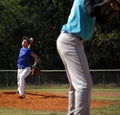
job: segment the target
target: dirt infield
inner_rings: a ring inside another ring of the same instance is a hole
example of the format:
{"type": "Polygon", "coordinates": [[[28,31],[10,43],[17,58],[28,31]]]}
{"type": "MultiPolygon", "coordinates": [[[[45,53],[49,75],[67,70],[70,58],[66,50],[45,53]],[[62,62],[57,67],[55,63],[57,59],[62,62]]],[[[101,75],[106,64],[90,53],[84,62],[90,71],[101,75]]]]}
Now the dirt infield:
{"type": "MultiPolygon", "coordinates": [[[[19,99],[17,94],[15,92],[9,91],[11,92],[0,92],[0,107],[4,107],[13,108],[21,109],[38,110],[67,110],[68,99],[67,94],[63,93],[58,94],[58,93],[39,92],[26,92],[26,98],[24,99],[19,99]]],[[[110,102],[98,101],[92,100],[91,103],[91,108],[95,108],[106,107],[111,105],[115,103],[110,102]]],[[[93,96],[98,95],[104,95],[101,93],[96,93],[92,94],[93,96]]],[[[109,97],[111,95],[113,95],[113,93],[109,93],[109,97]]],[[[120,97],[120,92],[119,95],[120,97]]]]}

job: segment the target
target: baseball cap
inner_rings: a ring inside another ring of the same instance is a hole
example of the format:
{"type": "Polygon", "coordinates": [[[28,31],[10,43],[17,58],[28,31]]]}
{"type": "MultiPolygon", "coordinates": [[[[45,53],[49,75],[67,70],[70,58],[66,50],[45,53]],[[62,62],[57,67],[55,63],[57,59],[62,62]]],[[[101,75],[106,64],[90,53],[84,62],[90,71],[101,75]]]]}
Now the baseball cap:
{"type": "Polygon", "coordinates": [[[30,44],[30,39],[27,37],[25,36],[24,35],[23,40],[27,40],[28,44],[30,44]]]}

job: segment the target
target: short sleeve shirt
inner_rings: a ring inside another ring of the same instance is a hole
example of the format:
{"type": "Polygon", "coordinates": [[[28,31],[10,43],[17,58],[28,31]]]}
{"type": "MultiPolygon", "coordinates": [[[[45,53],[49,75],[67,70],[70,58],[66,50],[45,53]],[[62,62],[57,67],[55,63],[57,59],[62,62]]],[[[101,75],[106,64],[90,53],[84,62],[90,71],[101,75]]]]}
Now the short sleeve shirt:
{"type": "Polygon", "coordinates": [[[62,31],[67,31],[68,33],[72,33],[76,34],[82,38],[83,39],[88,39],[92,36],[94,28],[95,20],[95,18],[93,17],[89,17],[86,13],[84,4],[84,0],[74,0],[74,2],[69,16],[68,19],[67,23],[63,25],[61,32],[62,31]]]}
{"type": "Polygon", "coordinates": [[[20,51],[18,58],[18,64],[17,62],[18,68],[24,67],[28,67],[29,65],[29,63],[30,57],[33,52],[28,48],[21,48],[20,51]]]}

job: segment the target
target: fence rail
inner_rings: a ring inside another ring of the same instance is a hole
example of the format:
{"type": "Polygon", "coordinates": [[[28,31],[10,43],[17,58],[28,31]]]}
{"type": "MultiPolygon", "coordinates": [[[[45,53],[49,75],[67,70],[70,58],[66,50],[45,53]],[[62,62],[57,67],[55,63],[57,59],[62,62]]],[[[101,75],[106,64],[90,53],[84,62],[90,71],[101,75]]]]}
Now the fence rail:
{"type": "MultiPolygon", "coordinates": [[[[102,71],[100,72],[105,71],[103,72],[107,71],[105,72],[109,71],[107,72],[111,71],[109,72],[119,71],[120,73],[120,69],[90,69],[90,73],[91,71],[96,72],[94,71],[98,72],[96,71],[102,71]]],[[[41,72],[65,72],[65,70],[41,70],[41,72]]],[[[17,72],[17,70],[0,70],[0,72],[17,72]]]]}
{"type": "MultiPolygon", "coordinates": [[[[41,70],[41,74],[40,76],[35,78],[36,77],[33,77],[30,73],[29,77],[26,78],[26,83],[32,85],[30,84],[35,85],[47,84],[56,83],[68,83],[68,81],[65,70],[41,70]]],[[[90,70],[93,81],[93,85],[102,84],[105,88],[106,84],[115,84],[116,86],[120,86],[120,69],[92,69],[90,70]]],[[[0,70],[0,86],[4,87],[11,86],[16,86],[17,84],[17,70],[0,70]]]]}

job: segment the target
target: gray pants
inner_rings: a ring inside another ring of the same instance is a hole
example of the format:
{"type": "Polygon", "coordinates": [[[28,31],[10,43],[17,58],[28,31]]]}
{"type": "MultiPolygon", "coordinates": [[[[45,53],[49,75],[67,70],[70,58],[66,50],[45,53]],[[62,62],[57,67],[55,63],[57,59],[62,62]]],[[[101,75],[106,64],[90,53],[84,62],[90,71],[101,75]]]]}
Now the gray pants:
{"type": "Polygon", "coordinates": [[[61,33],[57,40],[57,49],[60,56],[64,64],[66,71],[67,75],[70,85],[69,92],[68,109],[68,114],[66,115],[90,115],[90,102],[91,92],[92,82],[89,70],[87,59],[85,54],[83,45],[83,41],[79,39],[79,38],[72,34],[65,33],[61,33]]]}

